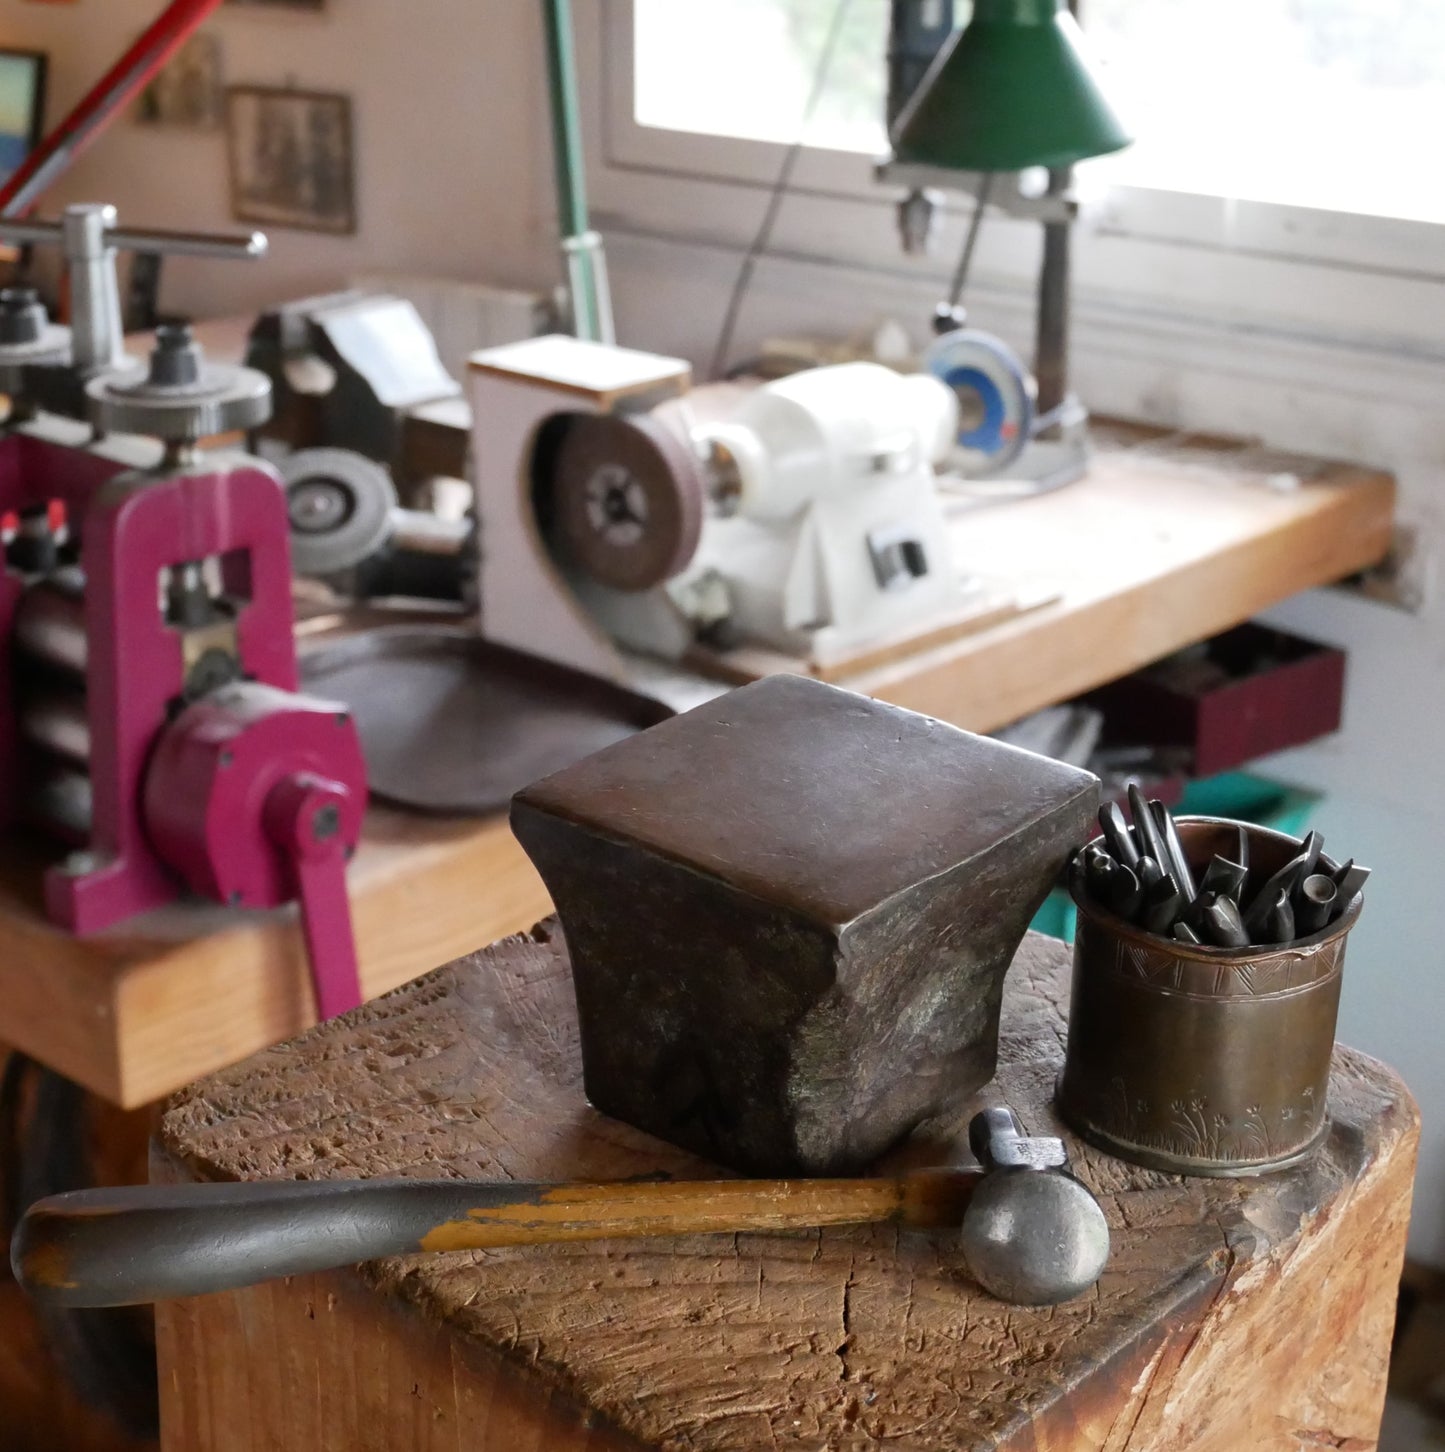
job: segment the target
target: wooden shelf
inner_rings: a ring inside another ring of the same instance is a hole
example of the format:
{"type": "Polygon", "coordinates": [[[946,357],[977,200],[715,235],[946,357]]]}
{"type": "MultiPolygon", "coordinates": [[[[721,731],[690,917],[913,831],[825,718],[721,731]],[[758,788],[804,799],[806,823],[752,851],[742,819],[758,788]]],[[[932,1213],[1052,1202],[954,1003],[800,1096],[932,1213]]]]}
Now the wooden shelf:
{"type": "MultiPolygon", "coordinates": [[[[39,1059],[122,1107],[142,1106],[213,1070],[302,1031],[316,1022],[305,955],[294,909],[252,914],[216,907],[173,904],[92,939],[78,940],[54,927],[40,915],[40,863],[9,854],[0,865],[0,1040],[39,1059]]],[[[348,873],[363,988],[373,998],[449,960],[531,925],[550,910],[549,898],[503,819],[448,823],[375,808],[368,813],[365,836],[348,873]]]]}
{"type": "MultiPolygon", "coordinates": [[[[956,524],[958,559],[992,578],[1051,592],[1057,601],[1004,623],[845,681],[846,685],[976,730],[988,730],[1118,676],[1296,594],[1367,567],[1386,553],[1393,521],[1394,481],[1375,471],[1270,455],[1217,441],[1180,441],[1152,431],[1101,429],[1099,453],[1088,479],[1047,496],[967,511],[956,524]]],[[[0,866],[0,1037],[122,1106],[139,1106],[311,1025],[308,977],[293,911],[249,916],[218,908],[172,907],[93,940],[75,940],[47,924],[39,913],[39,863],[10,856],[0,866]]],[[[550,909],[546,894],[503,821],[443,822],[374,809],[349,876],[364,987],[373,996],[534,922],[550,909]]]]}
{"type": "Polygon", "coordinates": [[[1231,441],[1185,438],[1116,423],[1100,423],[1095,430],[1097,453],[1086,480],[1037,498],[990,505],[961,515],[955,526],[955,560],[992,581],[1058,596],[1054,601],[992,628],[845,680],[846,686],[978,731],[992,731],[1040,708],[1120,677],[1199,639],[1232,627],[1299,592],[1339,580],[1379,562],[1389,550],[1395,510],[1395,480],[1379,471],[1264,451],[1231,441]]]}

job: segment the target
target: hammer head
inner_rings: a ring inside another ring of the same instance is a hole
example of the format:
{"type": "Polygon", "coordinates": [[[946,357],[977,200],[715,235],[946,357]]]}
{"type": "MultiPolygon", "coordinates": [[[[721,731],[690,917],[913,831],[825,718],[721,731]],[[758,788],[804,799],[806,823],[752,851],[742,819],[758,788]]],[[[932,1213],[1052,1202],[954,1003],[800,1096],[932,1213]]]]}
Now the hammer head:
{"type": "Polygon", "coordinates": [[[982,1112],[970,1123],[970,1145],[986,1172],[975,1189],[962,1222],[962,1245],[970,1270],[983,1288],[1003,1301],[1024,1305],[1056,1304],[1081,1294],[1096,1282],[1108,1259],[1109,1231],[1102,1210],[1089,1190],[1067,1171],[1067,1155],[1061,1139],[1025,1136],[1011,1110],[999,1106],[982,1112]]]}

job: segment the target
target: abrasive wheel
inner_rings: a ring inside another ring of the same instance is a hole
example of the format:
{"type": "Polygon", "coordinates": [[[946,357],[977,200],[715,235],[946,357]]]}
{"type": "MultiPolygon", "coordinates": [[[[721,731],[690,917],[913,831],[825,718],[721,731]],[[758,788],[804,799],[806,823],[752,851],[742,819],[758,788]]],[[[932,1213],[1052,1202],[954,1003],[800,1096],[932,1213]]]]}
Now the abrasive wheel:
{"type": "Polygon", "coordinates": [[[683,570],[696,552],[704,514],[705,486],[701,466],[690,446],[665,425],[646,414],[630,415],[582,415],[571,421],[557,451],[550,487],[551,516],[557,541],[566,562],[597,583],[632,593],[655,587],[683,570]]]}
{"type": "Polygon", "coordinates": [[[292,567],[298,574],[323,577],[355,567],[382,547],[390,535],[392,514],[398,500],[390,474],[379,464],[349,449],[317,448],[297,451],[280,460],[277,466],[285,485],[291,530],[292,567]]]}

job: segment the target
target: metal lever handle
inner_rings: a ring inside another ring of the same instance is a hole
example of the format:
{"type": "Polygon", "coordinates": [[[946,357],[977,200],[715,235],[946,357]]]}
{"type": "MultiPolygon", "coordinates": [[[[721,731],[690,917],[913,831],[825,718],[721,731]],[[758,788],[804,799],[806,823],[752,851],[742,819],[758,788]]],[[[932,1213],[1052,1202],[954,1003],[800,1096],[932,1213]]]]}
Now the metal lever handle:
{"type": "Polygon", "coordinates": [[[180,255],[251,259],[265,255],[268,244],[264,234],[217,236],[186,232],[118,228],[115,208],[105,203],[70,206],[59,222],[37,222],[0,218],[0,237],[24,244],[58,243],[64,252],[70,276],[73,364],[83,377],[124,364],[119,293],[115,267],[116,248],[180,255]]]}
{"type": "Polygon", "coordinates": [[[263,815],[267,832],[291,865],[310,964],[319,1019],[327,1020],[364,1003],[346,888],[346,858],[340,834],[341,809],[349,794],[343,784],[303,771],[283,780],[268,794],[263,815]]]}
{"type": "Polygon", "coordinates": [[[40,1200],[29,1209],[15,1235],[11,1257],[17,1279],[38,1301],[57,1306],[113,1306],[234,1289],[282,1276],[320,1272],[388,1255],[542,1244],[621,1237],[780,1230],[892,1220],[911,1226],[959,1226],[980,1171],[943,1169],[919,1171],[898,1179],[587,1183],[562,1185],[393,1179],[227,1183],[84,1190],[40,1200]]]}
{"type": "MultiPolygon", "coordinates": [[[[128,251],[245,260],[259,259],[267,253],[269,244],[265,233],[257,231],[246,234],[213,234],[138,228],[122,228],[106,225],[98,232],[102,246],[128,251]]],[[[68,238],[64,222],[41,222],[0,219],[0,238],[22,245],[58,243],[64,245],[68,238]]]]}

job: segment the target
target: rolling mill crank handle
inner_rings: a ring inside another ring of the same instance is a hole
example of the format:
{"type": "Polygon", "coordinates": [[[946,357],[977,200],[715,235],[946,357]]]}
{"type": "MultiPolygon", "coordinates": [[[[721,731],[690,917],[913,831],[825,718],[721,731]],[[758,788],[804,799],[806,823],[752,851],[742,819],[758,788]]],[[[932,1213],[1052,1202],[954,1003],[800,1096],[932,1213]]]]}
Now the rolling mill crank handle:
{"type": "Polygon", "coordinates": [[[264,233],[220,235],[119,227],[115,208],[105,203],[69,206],[60,221],[34,221],[0,217],[0,240],[21,245],[59,245],[64,255],[70,280],[73,362],[84,372],[121,366],[125,358],[119,293],[114,256],[118,249],[160,254],[256,261],[267,253],[268,243],[264,233]]]}
{"type": "Polygon", "coordinates": [[[40,1200],[28,1210],[15,1236],[11,1260],[18,1280],[35,1299],[57,1306],[114,1306],[239,1288],[277,1277],[325,1271],[384,1256],[628,1237],[800,1229],[890,1221],[907,1227],[958,1227],[968,1268],[983,1287],[1001,1299],[1021,1304],[1052,1304],[1078,1295],[1098,1279],[1108,1255],[1109,1234],[1102,1211],[1088,1190],[1070,1175],[1059,1139],[1023,1137],[1010,1110],[997,1107],[975,1117],[969,1133],[980,1167],[931,1169],[874,1179],[537,1184],[398,1179],[221,1183],[84,1190],[40,1200]]]}

